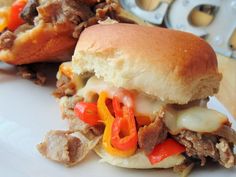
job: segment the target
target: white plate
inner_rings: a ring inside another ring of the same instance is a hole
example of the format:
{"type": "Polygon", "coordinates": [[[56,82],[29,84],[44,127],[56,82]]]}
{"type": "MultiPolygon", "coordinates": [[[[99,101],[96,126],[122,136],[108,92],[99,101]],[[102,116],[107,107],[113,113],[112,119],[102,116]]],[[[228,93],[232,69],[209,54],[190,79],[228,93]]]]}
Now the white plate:
{"type": "MultiPolygon", "coordinates": [[[[34,84],[15,75],[16,71],[13,67],[0,63],[0,177],[53,177],[51,176],[61,177],[65,176],[72,177],[78,176],[99,177],[118,177],[122,176],[131,177],[149,177],[164,176],[162,177],[177,176],[170,170],[131,170],[114,167],[104,163],[99,163],[99,159],[94,153],[90,153],[87,158],[75,167],[67,168],[59,164],[50,161],[42,157],[37,151],[35,147],[42,139],[47,131],[53,129],[64,129],[66,126],[61,118],[58,105],[51,94],[55,86],[55,72],[51,74],[53,75],[49,84],[43,87],[34,84]]],[[[194,170],[190,177],[213,177],[220,177],[224,176],[231,177],[236,177],[236,168],[228,170],[218,166],[208,167],[194,170]]],[[[223,113],[227,114],[233,123],[234,129],[236,123],[224,107],[214,98],[210,102],[209,106],[223,113]]]]}

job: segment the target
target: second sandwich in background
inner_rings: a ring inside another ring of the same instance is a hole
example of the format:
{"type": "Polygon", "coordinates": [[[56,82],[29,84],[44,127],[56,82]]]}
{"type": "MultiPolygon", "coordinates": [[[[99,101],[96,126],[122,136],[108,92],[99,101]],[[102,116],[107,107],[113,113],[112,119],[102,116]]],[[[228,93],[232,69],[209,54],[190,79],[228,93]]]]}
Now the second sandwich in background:
{"type": "Polygon", "coordinates": [[[4,4],[6,6],[0,8],[0,61],[16,65],[27,64],[41,62],[57,62],[70,60],[80,34],[85,28],[110,18],[118,22],[129,23],[134,23],[145,24],[143,21],[135,17],[121,8],[116,0],[38,0],[15,0],[12,4],[12,1],[7,1],[0,0],[0,4],[4,4]]]}

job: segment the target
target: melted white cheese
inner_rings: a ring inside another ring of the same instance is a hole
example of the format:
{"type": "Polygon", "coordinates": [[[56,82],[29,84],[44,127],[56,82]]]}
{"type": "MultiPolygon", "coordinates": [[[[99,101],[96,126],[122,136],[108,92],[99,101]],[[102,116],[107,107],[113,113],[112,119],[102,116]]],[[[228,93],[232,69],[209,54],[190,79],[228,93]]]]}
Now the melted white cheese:
{"type": "Polygon", "coordinates": [[[208,133],[209,133],[213,132],[217,130],[224,124],[228,121],[227,117],[224,115],[214,110],[198,106],[196,106],[191,108],[179,111],[170,110],[167,112],[164,120],[167,127],[173,135],[174,134],[178,134],[181,130],[185,129],[197,132],[208,133]]]}
{"type": "MultiPolygon", "coordinates": [[[[187,109],[177,111],[172,109],[167,109],[165,113],[164,120],[165,124],[172,134],[178,134],[181,130],[185,129],[197,132],[209,133],[215,131],[221,127],[227,120],[226,116],[216,111],[199,106],[195,106],[187,109]]],[[[136,116],[149,116],[152,120],[155,119],[155,116],[166,104],[160,100],[154,99],[142,93],[132,92],[134,97],[134,107],[136,116]]],[[[113,96],[121,91],[121,89],[117,88],[110,84],[105,82],[101,79],[94,76],[89,79],[84,87],[78,91],[78,95],[84,97],[86,101],[92,100],[95,94],[100,94],[103,90],[107,92],[109,98],[112,98],[113,96]]],[[[131,100],[124,96],[122,102],[127,105],[132,105],[131,100]]]]}
{"type": "MultiPolygon", "coordinates": [[[[108,95],[109,98],[111,98],[116,94],[120,92],[122,90],[119,88],[117,88],[108,83],[105,82],[101,79],[96,78],[98,77],[92,76],[87,82],[84,88],[83,88],[78,91],[78,95],[84,97],[86,101],[91,101],[94,95],[94,94],[98,94],[102,92],[102,91],[106,91],[108,95]]],[[[165,104],[165,103],[159,100],[150,98],[150,97],[144,94],[135,92],[133,93],[134,97],[134,105],[135,115],[138,115],[147,116],[153,119],[155,118],[154,116],[165,104]]],[[[131,100],[126,97],[123,97],[122,102],[126,105],[132,105],[131,100]]]]}

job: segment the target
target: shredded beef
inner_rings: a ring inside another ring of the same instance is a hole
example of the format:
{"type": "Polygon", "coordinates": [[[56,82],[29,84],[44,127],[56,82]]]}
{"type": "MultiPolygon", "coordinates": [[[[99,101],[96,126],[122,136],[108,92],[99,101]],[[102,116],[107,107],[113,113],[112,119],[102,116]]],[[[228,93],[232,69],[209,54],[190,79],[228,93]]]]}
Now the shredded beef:
{"type": "Polygon", "coordinates": [[[214,134],[221,137],[225,138],[228,142],[230,142],[234,144],[236,144],[236,134],[235,130],[234,130],[229,126],[231,125],[225,125],[221,127],[221,128],[214,132],[212,133],[214,134]]]}
{"type": "Polygon", "coordinates": [[[88,5],[87,5],[83,3],[79,0],[65,0],[65,4],[62,8],[65,15],[69,20],[75,24],[78,24],[78,22],[83,21],[87,21],[90,17],[94,16],[94,14],[88,5]]]}
{"type": "Polygon", "coordinates": [[[69,157],[71,162],[75,162],[76,161],[77,151],[80,147],[81,145],[82,147],[82,143],[80,139],[76,137],[70,136],[68,138],[68,147],[69,157]]]}
{"type": "Polygon", "coordinates": [[[80,22],[88,20],[90,17],[94,16],[94,14],[88,5],[85,4],[79,0],[47,0],[49,1],[44,1],[44,3],[38,7],[38,11],[40,15],[40,19],[41,18],[46,22],[50,22],[55,24],[59,23],[60,24],[70,22],[76,25],[78,25],[80,22]]]}
{"type": "Polygon", "coordinates": [[[205,157],[209,157],[208,156],[218,161],[219,159],[219,155],[215,146],[216,142],[217,144],[217,139],[214,137],[206,137],[201,135],[201,134],[185,130],[187,131],[182,131],[179,135],[175,137],[175,139],[186,147],[186,152],[188,156],[193,157],[191,156],[201,159],[201,165],[205,165],[206,160],[205,157]]]}
{"type": "Polygon", "coordinates": [[[6,30],[8,31],[3,32],[0,36],[0,49],[9,49],[13,46],[14,42],[15,38],[16,40],[16,36],[13,32],[6,30]]]}
{"type": "Polygon", "coordinates": [[[47,158],[57,162],[62,163],[68,166],[70,166],[74,165],[78,163],[85,158],[88,153],[96,146],[101,138],[102,137],[94,137],[90,139],[81,133],[80,132],[76,132],[64,131],[54,130],[56,131],[51,131],[47,133],[43,142],[38,145],[37,148],[40,153],[47,158]]]}
{"type": "Polygon", "coordinates": [[[224,167],[229,168],[233,167],[236,163],[236,157],[233,153],[232,151],[233,147],[233,145],[231,145],[224,139],[222,138],[218,141],[220,141],[217,145],[216,143],[216,147],[219,151],[220,161],[219,159],[220,165],[221,163],[224,167]]]}
{"type": "Polygon", "coordinates": [[[47,79],[47,78],[44,72],[42,71],[45,65],[43,63],[41,64],[35,64],[25,65],[17,66],[17,70],[18,70],[17,74],[21,76],[22,78],[34,81],[35,84],[40,85],[44,85],[46,83],[47,79]]]}
{"type": "Polygon", "coordinates": [[[39,5],[39,4],[38,0],[28,0],[27,4],[26,5],[20,15],[22,19],[24,19],[27,23],[32,25],[33,23],[34,25],[34,19],[38,14],[37,9],[36,9],[39,5]]]}
{"type": "Polygon", "coordinates": [[[106,2],[102,1],[98,4],[97,4],[93,7],[93,11],[95,14],[94,16],[90,18],[86,21],[84,21],[77,26],[76,25],[75,29],[73,33],[73,37],[75,38],[77,38],[79,37],[81,32],[86,28],[93,25],[97,24],[99,20],[104,20],[109,17],[113,19],[118,20],[118,16],[117,15],[119,11],[119,7],[117,3],[115,3],[110,0],[108,0],[104,1],[106,2]]]}
{"type": "Polygon", "coordinates": [[[76,87],[74,83],[71,79],[64,75],[61,76],[59,80],[58,79],[56,86],[57,84],[57,88],[53,93],[53,94],[55,97],[60,98],[64,96],[71,96],[75,94],[76,92],[76,87]]]}
{"type": "Polygon", "coordinates": [[[235,162],[235,158],[233,154],[233,147],[229,145],[229,143],[225,140],[219,140],[219,137],[218,137],[214,135],[202,134],[186,130],[185,130],[181,132],[181,133],[174,137],[179,143],[183,144],[186,148],[186,154],[190,157],[196,158],[201,160],[201,166],[205,165],[207,157],[211,157],[213,160],[217,161],[226,168],[233,167],[235,162]],[[222,147],[223,147],[227,148],[223,150],[222,147]],[[222,141],[223,143],[225,145],[222,145],[222,141]]]}
{"type": "Polygon", "coordinates": [[[103,19],[107,17],[109,17],[113,19],[116,19],[117,15],[116,14],[117,11],[119,11],[119,7],[117,3],[112,2],[111,0],[107,0],[106,3],[107,4],[102,4],[99,9],[99,5],[95,6],[96,8],[97,6],[97,10],[95,7],[96,12],[96,16],[101,17],[99,18],[103,19]]]}
{"type": "Polygon", "coordinates": [[[97,124],[99,125],[91,126],[89,129],[93,135],[98,136],[102,135],[104,131],[105,127],[105,125],[103,124],[97,124]]]}
{"type": "Polygon", "coordinates": [[[119,7],[118,4],[110,0],[92,0],[88,1],[82,0],[84,1],[78,0],[51,0],[47,1],[44,1],[38,8],[39,16],[43,21],[47,23],[60,24],[68,23],[69,22],[75,25],[75,29],[73,33],[73,38],[78,38],[83,29],[98,23],[99,20],[104,20],[109,17],[116,20],[122,19],[117,16],[117,15],[119,11],[119,7]]]}
{"type": "Polygon", "coordinates": [[[140,148],[143,149],[146,154],[148,154],[153,150],[156,145],[160,143],[164,140],[166,139],[167,135],[167,130],[162,120],[163,119],[157,118],[156,117],[155,121],[148,125],[140,128],[138,132],[138,143],[140,148]]]}

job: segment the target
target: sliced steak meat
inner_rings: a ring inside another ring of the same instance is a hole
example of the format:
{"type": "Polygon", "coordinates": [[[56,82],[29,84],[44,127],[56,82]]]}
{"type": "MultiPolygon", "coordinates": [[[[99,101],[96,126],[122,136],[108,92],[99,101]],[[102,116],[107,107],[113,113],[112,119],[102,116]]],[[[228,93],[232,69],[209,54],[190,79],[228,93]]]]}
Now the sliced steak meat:
{"type": "Polygon", "coordinates": [[[74,96],[65,96],[60,98],[60,106],[63,118],[66,119],[72,119],[76,118],[74,111],[74,108],[77,102],[78,103],[79,101],[83,101],[83,98],[76,95],[72,95],[74,96]]]}
{"type": "Polygon", "coordinates": [[[92,11],[89,6],[79,0],[65,0],[65,4],[62,8],[65,15],[70,21],[76,24],[76,23],[78,24],[77,18],[79,17],[82,21],[86,21],[91,17],[95,15],[92,11]]]}
{"type": "Polygon", "coordinates": [[[88,153],[95,147],[101,138],[102,137],[94,137],[93,139],[89,139],[85,136],[79,132],[62,131],[56,130],[58,131],[50,131],[45,137],[44,141],[37,146],[38,150],[42,155],[51,160],[61,163],[65,164],[66,166],[70,166],[74,165],[78,163],[85,158],[88,153]]]}
{"type": "Polygon", "coordinates": [[[50,22],[56,24],[58,23],[61,24],[65,23],[70,22],[76,25],[78,25],[80,22],[88,20],[90,17],[94,16],[94,14],[89,6],[79,0],[50,0],[46,1],[43,1],[41,5],[38,7],[38,11],[41,19],[46,23],[50,22]]]}
{"type": "Polygon", "coordinates": [[[105,125],[103,124],[97,124],[99,125],[91,126],[90,125],[89,129],[92,134],[96,136],[99,136],[103,134],[105,127],[105,125]]]}
{"type": "Polygon", "coordinates": [[[35,84],[40,85],[44,85],[46,83],[47,79],[46,75],[43,71],[45,66],[47,65],[43,63],[38,63],[36,64],[23,65],[17,66],[17,75],[21,76],[22,78],[34,81],[35,84]]]}
{"type": "Polygon", "coordinates": [[[107,0],[105,4],[103,3],[102,2],[100,6],[99,4],[95,6],[96,14],[96,16],[101,17],[99,18],[103,19],[107,17],[109,17],[113,19],[117,19],[117,13],[115,12],[119,12],[119,8],[118,4],[110,0],[107,0]]]}
{"type": "Polygon", "coordinates": [[[109,17],[113,19],[118,20],[118,16],[117,15],[119,11],[119,5],[116,3],[110,0],[105,0],[107,1],[101,0],[100,3],[96,4],[93,8],[92,6],[93,11],[95,14],[94,16],[88,19],[88,20],[81,23],[77,26],[76,27],[73,33],[73,37],[76,38],[78,38],[79,37],[81,32],[86,28],[93,25],[97,24],[99,20],[104,20],[109,17]]]}
{"type": "Polygon", "coordinates": [[[216,142],[217,144],[217,139],[214,137],[210,137],[202,136],[202,134],[201,134],[185,130],[187,131],[182,131],[179,135],[175,136],[175,138],[179,143],[183,144],[186,148],[186,152],[188,156],[197,158],[201,159],[201,164],[202,166],[205,165],[206,160],[205,158],[209,156],[217,161],[219,160],[219,155],[215,146],[216,142]]]}
{"type": "Polygon", "coordinates": [[[220,158],[219,163],[223,165],[224,167],[229,168],[233,167],[236,163],[236,157],[233,153],[232,151],[233,147],[233,146],[228,143],[225,139],[222,138],[218,141],[221,141],[217,144],[216,145],[217,150],[218,148],[220,158]]]}
{"type": "Polygon", "coordinates": [[[138,143],[140,148],[143,149],[146,154],[148,154],[153,150],[156,145],[160,143],[164,140],[166,139],[167,135],[167,130],[161,118],[160,119],[159,117],[155,119],[155,121],[146,126],[140,128],[138,132],[138,143]]]}
{"type": "Polygon", "coordinates": [[[190,157],[196,158],[201,160],[201,166],[205,165],[207,157],[211,157],[214,161],[217,161],[226,168],[233,167],[233,163],[231,163],[231,161],[235,162],[235,158],[233,154],[233,146],[230,146],[228,142],[224,139],[225,140],[221,140],[218,136],[198,133],[186,130],[184,130],[179,134],[173,137],[180,143],[183,144],[186,148],[186,154],[190,157]],[[222,147],[226,147],[223,151],[222,147]]]}
{"type": "Polygon", "coordinates": [[[229,125],[225,125],[223,126],[218,130],[212,133],[214,134],[221,137],[225,138],[228,142],[230,142],[234,144],[236,144],[236,134],[235,130],[233,130],[229,125]]]}
{"type": "Polygon", "coordinates": [[[13,32],[6,30],[8,31],[3,32],[0,36],[0,49],[10,49],[13,45],[16,38],[16,36],[13,32]]]}
{"type": "Polygon", "coordinates": [[[38,14],[37,9],[36,9],[39,5],[39,4],[38,0],[28,0],[27,4],[26,5],[20,15],[22,19],[24,19],[27,23],[32,25],[33,23],[34,25],[34,19],[38,14]]]}
{"type": "Polygon", "coordinates": [[[75,94],[76,92],[76,86],[75,84],[71,79],[64,75],[62,75],[59,80],[58,80],[56,85],[57,87],[57,88],[53,93],[53,94],[56,98],[60,98],[64,96],[71,96],[75,94]]]}

